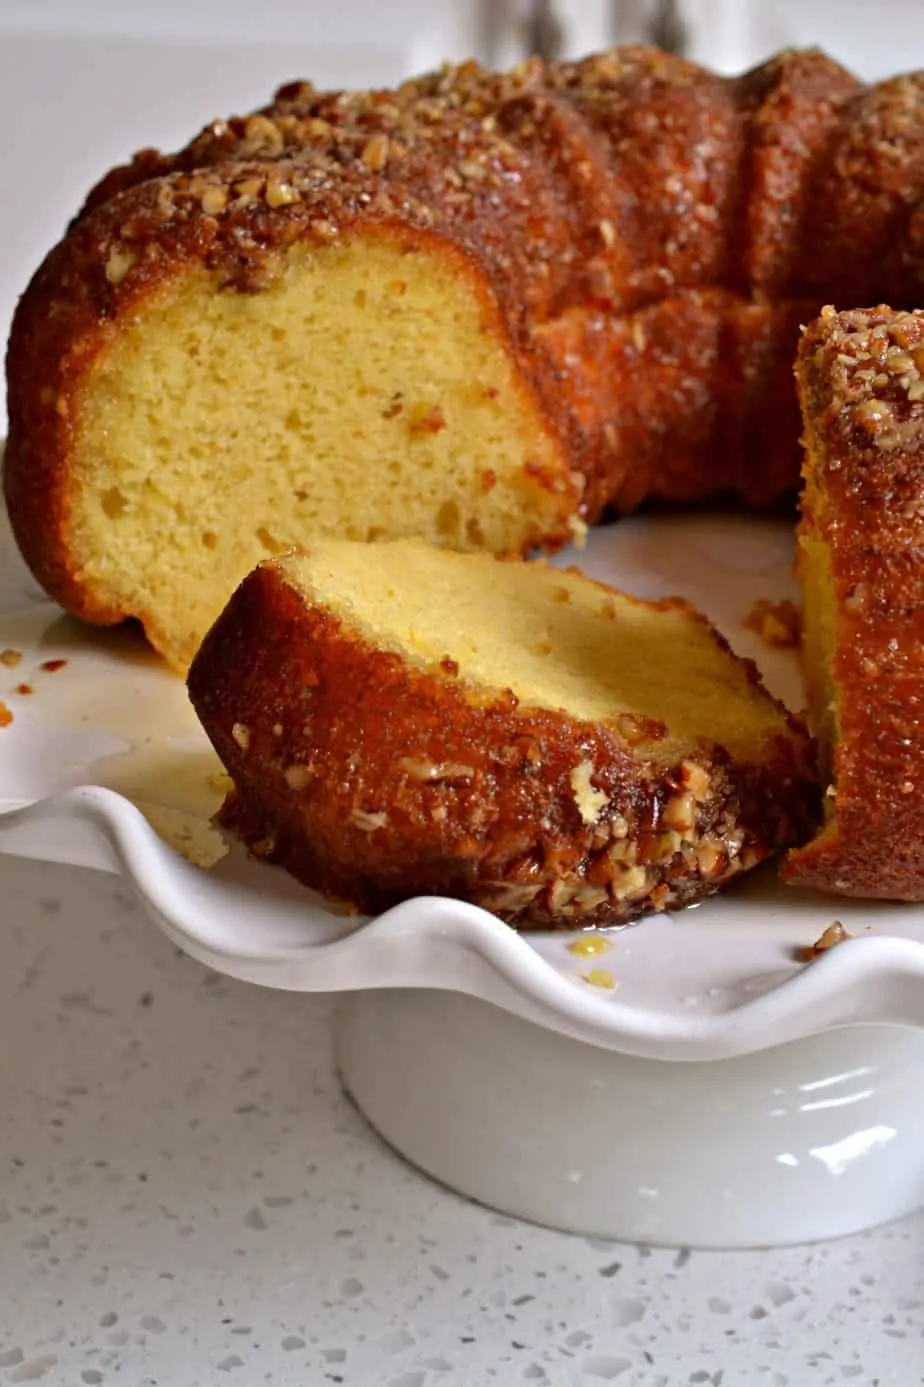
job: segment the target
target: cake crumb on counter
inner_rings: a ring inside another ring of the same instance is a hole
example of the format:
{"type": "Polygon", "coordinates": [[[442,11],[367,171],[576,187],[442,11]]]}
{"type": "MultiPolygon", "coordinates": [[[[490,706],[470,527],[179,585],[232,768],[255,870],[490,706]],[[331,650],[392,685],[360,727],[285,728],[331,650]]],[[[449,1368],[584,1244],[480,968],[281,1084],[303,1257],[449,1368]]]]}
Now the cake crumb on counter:
{"type": "Polygon", "coordinates": [[[13,714],[4,702],[0,699],[0,729],[9,725],[13,722],[13,714]]]}
{"type": "Polygon", "coordinates": [[[23,657],[21,651],[11,648],[0,649],[0,664],[8,668],[14,668],[19,665],[23,657]]]}

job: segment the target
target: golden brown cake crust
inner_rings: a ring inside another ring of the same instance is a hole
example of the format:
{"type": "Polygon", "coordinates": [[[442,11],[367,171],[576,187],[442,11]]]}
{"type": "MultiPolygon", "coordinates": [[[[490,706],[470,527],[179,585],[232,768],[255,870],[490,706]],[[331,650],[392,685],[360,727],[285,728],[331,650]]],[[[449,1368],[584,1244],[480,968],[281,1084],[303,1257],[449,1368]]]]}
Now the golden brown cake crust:
{"type": "MultiPolygon", "coordinates": [[[[845,247],[870,223],[896,234],[924,142],[908,115],[911,86],[866,93],[852,76],[819,52],[785,53],[739,79],[726,79],[654,49],[626,48],[572,63],[529,62],[504,75],[468,64],[415,79],[395,91],[322,93],[301,82],[281,89],[271,105],[251,116],[215,122],[175,156],[148,150],[101,180],[74,228],[41,267],[19,306],[8,353],[9,433],[4,476],[9,507],[23,552],[43,584],[73,612],[99,622],[120,618],[81,577],[67,534],[73,431],[83,374],[148,296],[197,265],[213,268],[227,287],[253,294],[274,281],[287,247],[383,229],[467,258],[481,278],[485,319],[513,356],[522,388],[535,398],[562,460],[547,484],[560,492],[562,523],[528,539],[554,548],[569,539],[568,514],[595,521],[609,505],[628,512],[649,496],[688,502],[729,490],[762,506],[796,485],[798,414],[789,372],[798,323],[857,283],[856,256],[818,258],[814,233],[823,225],[829,245],[845,247]],[[868,122],[868,144],[881,162],[898,149],[900,167],[872,209],[854,125],[868,122]]],[[[878,296],[913,292],[891,257],[870,254],[862,265],[883,266],[878,296]]]]}
{"type": "Polygon", "coordinates": [[[823,541],[830,559],[835,614],[834,649],[829,652],[838,705],[839,732],[834,751],[831,821],[821,835],[789,856],[782,873],[787,881],[855,896],[907,900],[924,899],[924,590],[920,571],[924,544],[924,314],[881,308],[837,313],[829,308],[806,330],[799,353],[798,370],[806,428],[808,486],[802,529],[823,541]]]}
{"type": "MultiPolygon", "coordinates": [[[[586,479],[582,514],[592,523],[608,505],[627,513],[649,496],[682,502],[729,491],[762,506],[795,487],[798,475],[798,415],[790,373],[799,327],[844,286],[837,260],[827,259],[818,285],[815,224],[849,199],[824,161],[846,136],[841,109],[865,91],[853,76],[817,50],[783,52],[740,78],[728,79],[653,48],[626,47],[570,63],[527,62],[508,73],[492,73],[471,62],[406,82],[395,91],[319,92],[303,81],[281,88],[271,104],[253,115],[214,122],[175,156],[144,151],[129,165],[111,172],[88,197],[87,209],[158,173],[199,170],[234,159],[320,161],[346,182],[372,170],[377,187],[402,186],[417,194],[429,223],[464,243],[484,263],[515,340],[527,349],[557,428],[586,479]]],[[[906,127],[893,102],[875,128],[881,144],[906,127]]],[[[841,228],[834,214],[834,230],[849,244],[855,227],[841,228]]],[[[863,177],[852,164],[844,176],[863,177]]]]}
{"type": "Polygon", "coordinates": [[[735,765],[721,748],[704,747],[672,768],[637,762],[621,732],[556,711],[519,706],[512,693],[492,698],[458,678],[451,661],[432,669],[411,666],[401,655],[378,648],[324,608],[310,605],[284,578],[280,565],[270,560],[247,577],[207,636],[189,672],[188,686],[196,712],[236,785],[222,816],[259,854],[280,863],[304,883],[373,913],[415,894],[449,894],[476,902],[522,928],[605,926],[697,901],[776,848],[798,840],[811,824],[817,795],[809,741],[797,722],[783,718],[761,764],[735,765]],[[581,787],[607,801],[599,815],[581,810],[581,787]]]}
{"type": "Polygon", "coordinates": [[[335,243],[346,235],[395,235],[447,258],[463,256],[479,280],[486,323],[513,358],[522,390],[537,404],[560,461],[542,479],[560,500],[560,519],[527,539],[554,549],[570,539],[569,517],[596,521],[608,507],[628,513],[650,497],[685,503],[732,491],[751,505],[766,505],[797,486],[799,422],[790,369],[799,327],[827,301],[911,303],[924,294],[924,79],[914,74],[868,88],[817,50],[784,52],[740,78],[727,79],[654,49],[634,46],[571,63],[527,62],[508,74],[491,73],[470,62],[411,80],[392,92],[320,92],[300,81],[283,88],[263,111],[214,122],[176,155],[146,150],[99,182],[72,230],[41,267],[17,311],[7,359],[10,425],[4,472],[6,496],[20,546],[40,580],[71,612],[102,623],[123,618],[82,576],[68,534],[75,418],[84,374],[148,298],[198,266],[212,268],[227,289],[253,294],[272,284],[292,246],[335,243]]]}

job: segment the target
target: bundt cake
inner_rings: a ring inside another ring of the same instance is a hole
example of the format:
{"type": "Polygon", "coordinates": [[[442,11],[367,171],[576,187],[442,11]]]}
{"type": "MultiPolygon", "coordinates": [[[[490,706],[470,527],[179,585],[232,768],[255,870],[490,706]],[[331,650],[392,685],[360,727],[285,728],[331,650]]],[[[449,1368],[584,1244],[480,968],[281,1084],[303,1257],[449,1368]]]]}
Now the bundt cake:
{"type": "Polygon", "coordinates": [[[820,834],[788,856],[782,872],[787,881],[853,896],[907,900],[924,899],[924,443],[924,313],[878,309],[837,313],[830,306],[806,331],[799,350],[797,372],[805,426],[805,463],[798,559],[803,598],[803,641],[812,720],[820,747],[825,819],[820,834]]]}
{"type": "Polygon", "coordinates": [[[102,180],[74,225],[38,271],[17,311],[8,354],[9,428],[4,482],[15,533],[35,576],[70,612],[102,624],[139,616],[155,646],[182,668],[236,583],[259,559],[326,533],[374,540],[412,533],[448,546],[512,554],[561,545],[609,507],[629,511],[649,496],[687,502],[728,490],[760,506],[796,485],[798,420],[790,373],[798,329],[825,301],[906,303],[923,292],[924,222],[916,207],[924,186],[924,77],[908,76],[868,89],[819,52],[790,52],[735,80],[653,50],[632,47],[573,63],[528,63],[503,76],[467,63],[380,93],[321,93],[295,82],[257,115],[213,124],[176,156],[147,151],[102,180]]]}
{"type": "Polygon", "coordinates": [[[763,689],[754,666],[737,658],[706,620],[677,599],[648,604],[549,565],[452,552],[411,539],[371,544],[330,538],[258,566],[238,588],[194,658],[187,681],[193,705],[235,785],[222,816],[258,853],[280,863],[306,884],[372,913],[417,894],[449,894],[476,902],[521,927],[608,926],[700,899],[774,850],[805,837],[817,809],[812,747],[805,730],[763,689]]]}

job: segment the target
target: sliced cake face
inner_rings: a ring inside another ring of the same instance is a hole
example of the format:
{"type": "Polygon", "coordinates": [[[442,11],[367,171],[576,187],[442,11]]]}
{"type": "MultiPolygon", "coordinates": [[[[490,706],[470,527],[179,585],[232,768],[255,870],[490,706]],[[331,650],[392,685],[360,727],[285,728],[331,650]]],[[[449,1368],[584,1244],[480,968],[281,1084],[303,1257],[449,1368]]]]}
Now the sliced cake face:
{"type": "MultiPolygon", "coordinates": [[[[79,372],[35,409],[67,427],[44,509],[38,514],[34,476],[10,476],[11,507],[26,554],[48,549],[47,520],[54,499],[60,520],[58,554],[94,617],[140,616],[152,641],[176,667],[186,668],[201,638],[243,576],[261,559],[319,535],[339,534],[366,541],[417,533],[435,544],[519,554],[539,543],[564,544],[576,531],[581,484],[562,459],[562,446],[514,363],[490,293],[471,260],[437,239],[367,226],[328,244],[313,238],[264,263],[265,280],[251,290],[221,285],[228,266],[176,265],[152,288],[138,260],[109,269],[125,296],[118,332],[95,335],[79,372]]],[[[72,606],[72,591],[61,591],[52,565],[48,587],[72,606]]]]}
{"type": "Polygon", "coordinates": [[[311,886],[372,912],[415,894],[451,894],[480,903],[521,927],[579,927],[622,923],[645,912],[693,902],[806,831],[815,798],[808,737],[762,689],[753,668],[735,658],[707,622],[681,603],[645,604],[579,576],[540,565],[452,553],[409,540],[375,545],[326,540],[303,554],[266,562],[245,580],[207,637],[189,672],[189,689],[196,711],[236,784],[223,818],[255,847],[311,886]]]}
{"type": "Polygon", "coordinates": [[[798,567],[804,600],[803,628],[812,720],[820,746],[826,822],[817,838],[790,854],[782,872],[788,881],[860,897],[924,900],[924,419],[924,314],[880,309],[837,313],[829,307],[805,332],[797,365],[806,447],[798,567]]]}
{"type": "Polygon", "coordinates": [[[311,604],[326,607],[376,648],[392,651],[423,670],[433,671],[447,655],[457,667],[456,678],[494,699],[511,690],[522,708],[566,711],[573,719],[630,731],[626,741],[635,754],[668,766],[704,745],[722,745],[734,759],[760,759],[762,745],[781,731],[781,709],[759,689],[752,666],[734,658],[713,628],[683,601],[643,602],[579,575],[542,564],[492,564],[468,554],[434,555],[427,546],[414,542],[390,544],[381,559],[388,580],[380,583],[376,559],[364,545],[332,542],[313,546],[310,554],[282,557],[278,572],[311,604]]]}

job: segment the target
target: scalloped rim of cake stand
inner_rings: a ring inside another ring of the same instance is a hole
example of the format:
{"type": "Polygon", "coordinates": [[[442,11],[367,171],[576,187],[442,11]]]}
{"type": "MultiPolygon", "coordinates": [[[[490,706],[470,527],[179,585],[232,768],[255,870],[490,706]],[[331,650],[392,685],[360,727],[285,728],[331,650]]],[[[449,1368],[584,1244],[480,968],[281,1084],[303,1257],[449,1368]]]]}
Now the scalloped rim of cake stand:
{"type": "MultiPolygon", "coordinates": [[[[250,860],[236,846],[206,872],[174,852],[148,822],[165,834],[163,815],[205,831],[222,795],[202,790],[221,768],[196,720],[182,685],[129,629],[99,633],[68,620],[36,588],[0,522],[0,643],[23,653],[16,670],[0,668],[0,695],[14,711],[14,723],[0,731],[0,811],[0,851],[124,871],[157,922],[180,946],[220,971],[279,988],[328,991],[394,987],[449,990],[486,1000],[525,1020],[610,1050],[661,1059],[711,1059],[750,1053],[838,1026],[877,1021],[924,1027],[924,907],[828,899],[781,886],[772,865],[747,874],[727,892],[674,916],[656,916],[607,936],[604,955],[588,958],[571,951],[574,935],[514,932],[488,913],[450,898],[413,899],[370,922],[343,916],[278,870],[250,860]],[[855,937],[808,965],[799,957],[836,916],[855,937]],[[35,688],[30,698],[14,692],[20,680],[35,688]],[[50,674],[46,662],[67,666],[50,674]]],[[[714,620],[741,653],[756,658],[771,689],[796,707],[802,694],[793,651],[768,649],[743,621],[753,599],[794,596],[791,526],[767,518],[701,514],[633,519],[591,531],[585,551],[560,554],[555,562],[579,562],[591,575],[651,598],[682,591],[714,620]]]]}
{"type": "MultiPolygon", "coordinates": [[[[563,973],[545,956],[557,946],[576,970],[588,965],[569,952],[565,936],[542,936],[543,952],[486,911],[451,898],[416,897],[371,920],[336,915],[312,896],[275,889],[284,880],[277,870],[235,857],[229,877],[197,868],[164,843],[139,810],[125,798],[102,787],[78,787],[0,816],[0,843],[9,851],[32,849],[41,857],[43,834],[72,844],[71,858],[121,871],[131,882],[152,917],[176,944],[212,968],[243,980],[287,990],[316,992],[390,988],[440,989],[464,993],[574,1039],[627,1054],[666,1060],[708,1060],[748,1054],[840,1026],[879,1023],[924,1027],[924,942],[883,934],[851,939],[806,965],[794,962],[779,980],[767,969],[763,988],[734,1003],[718,997],[713,1007],[691,1005],[692,992],[675,1005],[667,993],[658,1004],[638,1004],[628,983],[613,993],[585,983],[579,972],[563,973]]],[[[663,917],[617,933],[610,966],[619,974],[619,944],[650,949],[648,966],[657,965],[657,943],[677,938],[694,952],[707,977],[715,975],[703,957],[706,934],[694,917],[663,917]]],[[[733,920],[727,932],[714,928],[707,943],[726,953],[736,945],[733,920]]],[[[751,933],[766,946],[767,929],[751,933]]],[[[751,972],[754,953],[741,958],[751,972]]],[[[721,908],[735,911],[726,897],[721,908]]]]}

